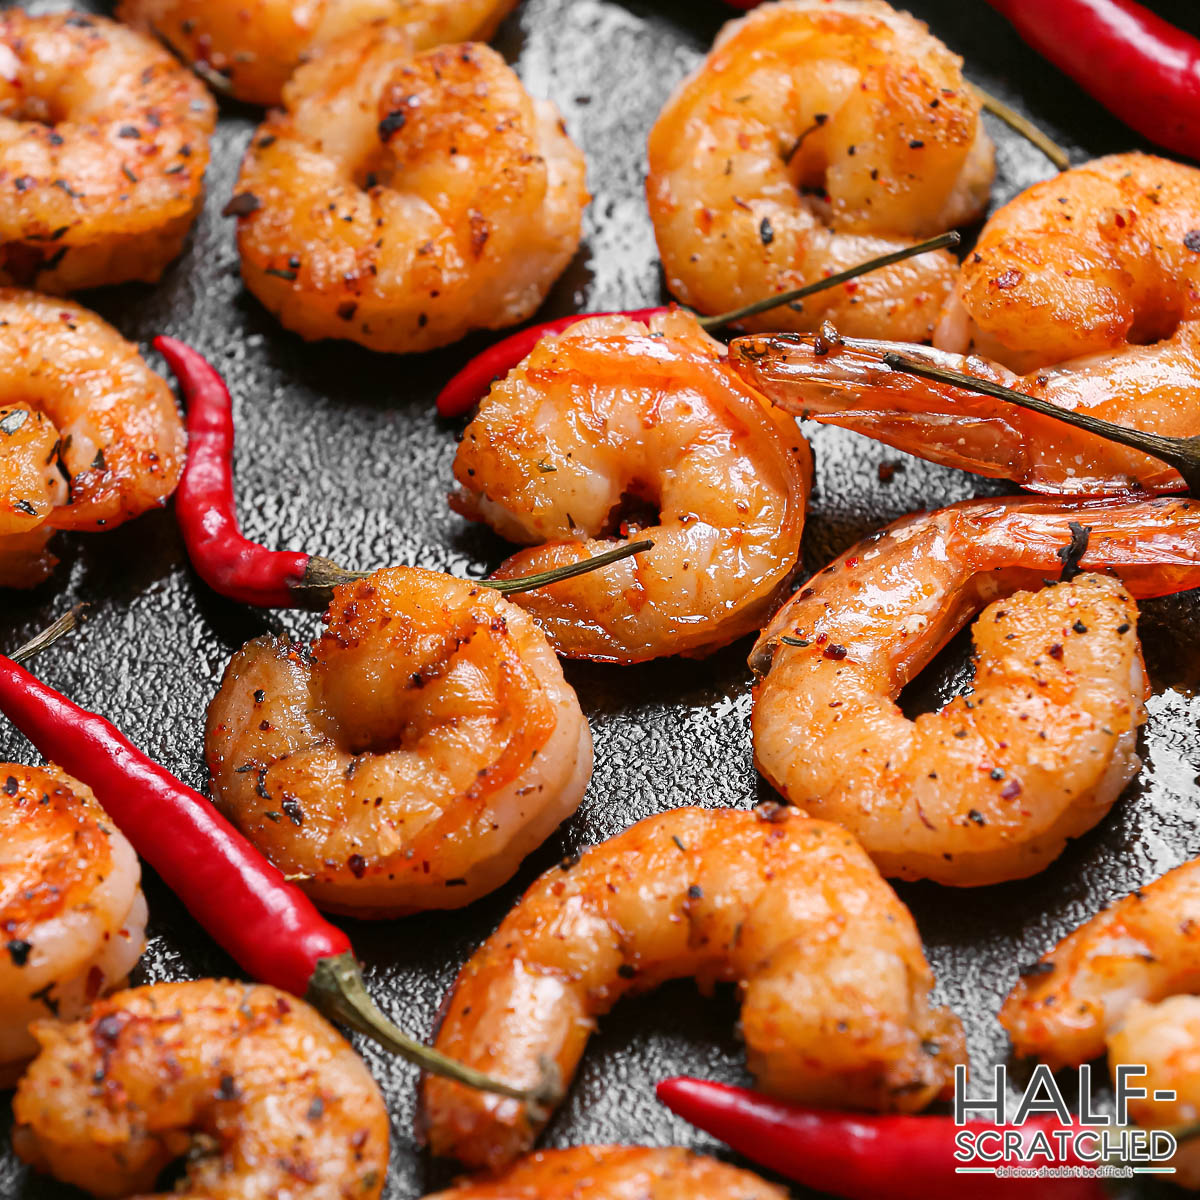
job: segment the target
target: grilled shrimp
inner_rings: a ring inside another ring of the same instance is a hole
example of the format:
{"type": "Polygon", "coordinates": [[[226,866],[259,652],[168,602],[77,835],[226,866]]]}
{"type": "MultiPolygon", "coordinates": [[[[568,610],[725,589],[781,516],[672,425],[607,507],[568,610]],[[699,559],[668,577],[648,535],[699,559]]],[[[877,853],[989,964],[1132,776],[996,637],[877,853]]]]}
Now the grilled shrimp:
{"type": "Polygon", "coordinates": [[[582,1146],[533,1153],[500,1173],[468,1180],[425,1200],[787,1200],[785,1192],[748,1172],[680,1148],[648,1148],[633,1146],[582,1146]]]}
{"type": "Polygon", "coordinates": [[[454,468],[459,490],[450,499],[457,511],[488,523],[509,540],[539,544],[510,558],[496,574],[504,579],[587,558],[612,536],[650,538],[653,549],[588,575],[515,597],[533,615],[560,654],[629,663],[664,655],[706,653],[758,628],[796,570],[812,458],[793,421],[775,413],[727,368],[723,348],[703,331],[691,313],[675,312],[642,323],[620,316],[590,318],[540,342],[526,359],[492,388],[461,441],[454,468]]]}
{"type": "Polygon", "coordinates": [[[1196,394],[1200,386],[1200,169],[1142,154],[1112,155],[1035,185],[999,210],[986,224],[974,253],[968,256],[935,338],[935,349],[866,341],[839,343],[836,332],[801,341],[749,339],[734,345],[730,358],[746,379],[787,410],[849,428],[933,461],[1021,484],[1034,491],[1085,494],[1179,488],[1180,476],[1160,461],[996,399],[889,370],[882,358],[889,350],[1041,397],[1065,409],[1165,435],[1188,436],[1197,428],[1196,394]]]}
{"type": "Polygon", "coordinates": [[[382,1191],[389,1150],[388,1115],[378,1087],[351,1046],[309,1005],[271,987],[200,979],[183,983],[160,983],[117,993],[93,1005],[85,1017],[72,1022],[41,1021],[33,1029],[41,1050],[20,1083],[14,1101],[13,1149],[27,1162],[99,1197],[145,1194],[165,1167],[187,1155],[186,1180],[170,1195],[208,1200],[259,1200],[270,1195],[293,1200],[376,1200],[382,1191]]]}
{"type": "Polygon", "coordinates": [[[304,876],[304,888],[321,907],[371,917],[463,905],[508,880],[523,859],[577,808],[591,774],[592,746],[588,725],[552,651],[529,617],[490,589],[430,571],[397,566],[336,589],[322,637],[310,648],[267,636],[250,641],[233,659],[208,713],[206,747],[215,798],[222,809],[286,874],[304,876]]]}
{"type": "Polygon", "coordinates": [[[216,106],[202,84],[150,36],[97,16],[66,11],[34,16],[12,6],[0,14],[0,283],[26,285],[54,294],[127,281],[155,282],[179,252],[201,204],[216,106]]]}
{"type": "MultiPolygon", "coordinates": [[[[926,25],[878,0],[785,0],[766,4],[724,28],[708,58],[675,92],[649,135],[648,200],[669,287],[683,302],[706,313],[720,313],[818,279],[979,216],[986,205],[994,171],[993,148],[980,119],[980,105],[961,74],[962,60],[929,34],[926,25]]],[[[830,318],[849,334],[926,340],[955,280],[956,259],[941,251],[915,258],[747,322],[750,328],[811,330],[830,318]]]]}
{"type": "Polygon", "coordinates": [[[7,953],[0,954],[0,1087],[12,1086],[24,1064],[37,1050],[29,1024],[52,1013],[72,1019],[100,994],[122,985],[145,946],[146,905],[141,888],[139,861],[126,839],[110,825],[90,790],[54,767],[38,768],[0,763],[0,923],[7,953]]]}
{"type": "Polygon", "coordinates": [[[487,40],[517,0],[165,0],[122,0],[117,9],[120,19],[158,34],[220,91],[252,104],[271,105],[280,103],[283,86],[299,64],[318,47],[376,20],[405,30],[418,49],[475,39],[487,40]]]}
{"type": "Polygon", "coordinates": [[[586,197],[583,155],[568,137],[553,103],[531,99],[516,75],[491,48],[476,44],[440,47],[415,54],[400,28],[372,27],[320,49],[284,88],[284,109],[271,114],[250,143],[230,210],[239,216],[238,241],[246,285],[285,326],[309,339],[344,338],[383,352],[421,351],[453,342],[473,329],[508,326],[531,316],[577,249],[586,197]]]}
{"type": "Polygon", "coordinates": [[[1057,502],[979,500],[904,519],[856,546],[819,574],[778,613],[755,647],[750,663],[758,674],[752,723],[756,763],[776,788],[813,816],[838,821],[854,832],[885,875],[970,887],[1034,874],[1106,814],[1141,764],[1134,750],[1147,692],[1132,598],[1192,588],[1200,581],[1200,506],[1190,502],[1057,502]],[[895,704],[901,690],[980,609],[974,632],[977,660],[973,692],[911,722],[895,704]],[[1036,592],[1047,575],[1058,575],[1072,542],[1091,530],[1083,567],[1115,570],[1122,581],[1094,574],[1036,592]]]}
{"type": "MultiPolygon", "coordinates": [[[[1134,1085],[1176,1091],[1175,1101],[1131,1100],[1130,1113],[1141,1124],[1165,1128],[1195,1121],[1200,1114],[1200,885],[1200,860],[1192,860],[1110,906],[1075,930],[1025,972],[1005,1002],[999,1017],[1019,1054],[1034,1056],[1054,1066],[1079,1064],[1108,1051],[1110,1062],[1145,1065],[1148,1076],[1134,1085]]],[[[1174,1158],[1178,1183],[1200,1188],[1200,1147],[1191,1141],[1174,1158]]]]}
{"type": "Polygon", "coordinates": [[[183,463],[185,433],[169,387],[143,361],[137,349],[99,317],[73,303],[16,289],[0,289],[0,396],[13,398],[10,407],[0,409],[0,586],[33,586],[47,577],[56,561],[44,546],[54,529],[102,531],[165,503],[179,479],[183,463]]]}
{"type": "MultiPolygon", "coordinates": [[[[930,1005],[931,976],[913,919],[846,831],[771,804],[754,812],[681,808],[648,819],[541,876],[462,970],[450,995],[435,1045],[443,1052],[514,1083],[540,1079],[543,1062],[553,1063],[569,1083],[596,1020],[624,994],[651,989],[667,979],[694,976],[704,985],[737,981],[743,994],[741,1020],[751,1070],[764,1091],[810,1103],[915,1111],[947,1092],[964,1051],[962,1028],[953,1013],[930,1005]]],[[[500,1166],[529,1148],[541,1126],[523,1104],[427,1077],[423,1087],[430,1148],[474,1166],[500,1166]]]]}

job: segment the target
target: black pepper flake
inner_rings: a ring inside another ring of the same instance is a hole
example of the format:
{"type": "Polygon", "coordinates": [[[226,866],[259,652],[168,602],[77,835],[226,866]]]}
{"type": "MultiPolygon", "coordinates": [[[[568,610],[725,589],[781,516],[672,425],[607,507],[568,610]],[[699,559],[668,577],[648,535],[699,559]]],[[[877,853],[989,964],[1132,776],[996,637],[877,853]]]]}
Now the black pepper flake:
{"type": "Polygon", "coordinates": [[[295,281],[297,277],[297,272],[291,269],[267,268],[264,272],[266,275],[280,278],[289,281],[295,281]]]}
{"type": "Polygon", "coordinates": [[[689,886],[687,894],[690,899],[697,900],[703,897],[703,889],[698,885],[693,884],[689,886]]]}
{"type": "Polygon", "coordinates": [[[122,163],[121,170],[124,175],[129,182],[135,184],[139,182],[139,177],[126,165],[122,163]]]}
{"type": "Polygon", "coordinates": [[[302,826],[304,819],[303,811],[298,801],[293,797],[286,797],[281,802],[280,806],[284,813],[295,826],[302,826]]]}
{"type": "Polygon", "coordinates": [[[759,230],[760,240],[764,246],[770,245],[774,239],[774,231],[769,219],[765,216],[760,223],[759,230]]]}
{"type": "Polygon", "coordinates": [[[10,775],[6,779],[4,787],[5,794],[9,796],[14,796],[18,793],[19,787],[19,783],[16,777],[10,775]]]}
{"type": "Polygon", "coordinates": [[[1081,572],[1080,562],[1087,551],[1092,528],[1073,521],[1069,525],[1071,536],[1069,544],[1056,550],[1056,555],[1063,564],[1060,576],[1061,581],[1068,582],[1078,576],[1081,572]]]}
{"type": "Polygon", "coordinates": [[[107,469],[103,450],[99,448],[90,466],[90,469],[104,471],[107,469]]]}
{"type": "Polygon", "coordinates": [[[19,968],[25,966],[32,948],[31,943],[23,939],[12,939],[5,943],[13,965],[19,968]]]}
{"type": "Polygon", "coordinates": [[[407,119],[406,111],[398,109],[387,114],[378,124],[378,134],[381,140],[385,141],[405,126],[407,119]]]}
{"type": "Polygon", "coordinates": [[[1122,635],[1130,631],[1131,627],[1130,623],[1123,623],[1116,628],[1117,634],[1122,635]]]}
{"type": "Polygon", "coordinates": [[[318,1095],[314,1097],[309,1106],[306,1115],[308,1120],[314,1122],[320,1120],[324,1113],[325,1109],[325,1105],[322,1097],[318,1095]]]}
{"type": "Polygon", "coordinates": [[[17,192],[23,192],[34,186],[35,180],[31,177],[27,175],[18,177],[14,181],[14,186],[17,192]]]}
{"type": "Polygon", "coordinates": [[[923,140],[914,138],[909,141],[909,147],[913,149],[919,149],[923,148],[925,144],[923,140]]]}
{"type": "Polygon", "coordinates": [[[222,210],[222,216],[229,217],[239,217],[249,215],[261,209],[261,201],[253,193],[243,192],[234,195],[222,210]]]}
{"type": "Polygon", "coordinates": [[[787,635],[783,635],[779,638],[781,642],[795,647],[806,648],[812,644],[809,640],[793,637],[787,635]]]}
{"type": "Polygon", "coordinates": [[[255,702],[260,704],[264,702],[266,698],[265,690],[261,689],[257,689],[254,693],[254,698],[255,702]]]}
{"type": "Polygon", "coordinates": [[[58,188],[67,194],[71,198],[80,198],[82,194],[74,190],[68,182],[64,179],[59,178],[52,181],[52,186],[58,188]]]}
{"type": "Polygon", "coordinates": [[[347,867],[356,879],[362,879],[366,872],[366,859],[361,855],[356,853],[350,855],[347,860],[347,867]]]}
{"type": "Polygon", "coordinates": [[[229,1074],[221,1075],[216,1092],[218,1100],[227,1101],[232,1101],[238,1097],[238,1091],[236,1083],[233,1077],[229,1074]]]}
{"type": "Polygon", "coordinates": [[[1048,653],[1050,657],[1058,661],[1062,661],[1064,654],[1064,650],[1061,643],[1053,643],[1048,649],[1048,653]]]}
{"type": "Polygon", "coordinates": [[[10,436],[14,434],[24,426],[30,415],[29,409],[16,409],[0,420],[0,434],[10,436]]]}
{"type": "Polygon", "coordinates": [[[136,126],[127,124],[121,127],[118,132],[119,138],[132,139],[139,139],[141,135],[139,130],[136,126]]]}
{"type": "Polygon", "coordinates": [[[977,810],[973,808],[968,811],[967,816],[970,821],[980,826],[984,826],[986,823],[984,816],[977,810]]]}
{"type": "Polygon", "coordinates": [[[37,509],[28,501],[24,499],[20,499],[15,502],[14,507],[19,511],[31,516],[37,516],[37,509]]]}
{"type": "Polygon", "coordinates": [[[1038,961],[1024,966],[1019,969],[1019,976],[1022,978],[1029,978],[1046,975],[1052,973],[1055,969],[1055,963],[1051,961],[1038,961]]]}
{"type": "Polygon", "coordinates": [[[617,971],[618,975],[623,979],[629,980],[636,976],[636,968],[630,964],[623,963],[618,966],[617,971]]]}
{"type": "Polygon", "coordinates": [[[1072,627],[1073,631],[1077,634],[1086,634],[1088,631],[1088,627],[1080,620],[1076,620],[1072,627]]]}
{"type": "Polygon", "coordinates": [[[1189,250],[1195,252],[1200,252],[1200,229],[1194,229],[1189,231],[1184,235],[1183,242],[1184,246],[1189,250]]]}
{"type": "Polygon", "coordinates": [[[995,781],[999,781],[1006,778],[1006,773],[1004,769],[999,767],[994,767],[989,772],[989,778],[995,781]]]}
{"type": "Polygon", "coordinates": [[[275,144],[277,139],[275,135],[268,134],[259,139],[257,143],[257,148],[262,149],[266,149],[275,144]]]}

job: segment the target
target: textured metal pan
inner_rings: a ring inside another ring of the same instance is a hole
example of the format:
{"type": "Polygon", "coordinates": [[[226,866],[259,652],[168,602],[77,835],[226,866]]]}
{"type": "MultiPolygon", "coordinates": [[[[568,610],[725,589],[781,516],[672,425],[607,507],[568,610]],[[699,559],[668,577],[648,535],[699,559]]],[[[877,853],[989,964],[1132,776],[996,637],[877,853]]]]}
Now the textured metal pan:
{"type": "MultiPolygon", "coordinates": [[[[417,359],[387,358],[335,344],[307,345],[281,330],[240,285],[231,224],[219,216],[257,116],[250,109],[225,105],[216,139],[207,207],[186,252],[159,286],[110,290],[83,298],[134,340],[170,331],[196,346],[224,371],[237,401],[239,499],[250,535],[366,567],[403,561],[477,575],[503,557],[502,544],[453,515],[444,502],[457,429],[431,415],[435,388],[484,338],[417,359]]],[[[455,971],[535,874],[569,851],[609,836],[641,817],[683,804],[748,806],[767,791],[752,769],[745,645],[706,660],[622,668],[567,666],[597,738],[597,771],[580,811],[503,890],[460,913],[350,928],[377,998],[406,1027],[424,1034],[455,971]]],[[[1200,852],[1200,701],[1189,688],[1200,678],[1200,605],[1189,597],[1144,605],[1143,629],[1155,693],[1143,746],[1146,768],[1111,816],[1035,880],[967,893],[912,885],[899,889],[917,916],[944,1000],[963,1015],[976,1071],[1006,1058],[1009,1046],[993,1015],[1022,964],[1103,903],[1200,852]]],[[[233,650],[263,629],[313,632],[316,618],[245,610],[211,595],[189,573],[169,510],[104,536],[63,539],[58,576],[31,595],[0,595],[0,646],[9,648],[76,600],[93,605],[86,630],[39,661],[37,671],[67,694],[113,718],[140,745],[193,785],[204,785],[201,744],[204,709],[233,650]]],[[[729,10],[714,0],[526,0],[496,42],[535,93],[556,99],[588,157],[592,201],[583,249],[547,304],[546,313],[646,304],[660,298],[660,276],[642,192],[645,136],[671,86],[701,55],[729,10]]],[[[616,1141],[712,1145],[653,1101],[653,1081],[678,1071],[736,1080],[743,1077],[731,995],[702,999],[685,982],[620,1006],[594,1038],[572,1092],[545,1137],[545,1145],[616,1141]]],[[[1129,134],[1022,46],[982,0],[911,0],[909,6],[967,59],[970,75],[1032,117],[1069,148],[1075,161],[1131,146],[1129,134]]],[[[860,536],[915,508],[939,506],[986,490],[977,479],[910,460],[885,483],[878,468],[899,455],[846,432],[810,430],[818,463],[817,486],[805,539],[805,563],[813,570],[860,536]]],[[[230,973],[234,967],[154,878],[147,880],[153,936],[136,981],[230,973]]],[[[413,1139],[414,1091],[411,1068],[364,1048],[392,1109],[393,1145],[387,1200],[418,1197],[452,1173],[422,1156],[413,1139]]],[[[1051,172],[1039,153],[1000,126],[992,127],[1000,148],[996,202],[1051,172]]],[[[73,1194],[23,1170],[0,1130],[0,1196],[64,1198],[73,1194]]],[[[911,692],[917,708],[942,698],[964,679],[962,643],[951,647],[911,692]]],[[[30,748],[0,720],[0,758],[26,759],[30,748]]],[[[1191,0],[1156,5],[1166,17],[1200,28],[1191,0]]]]}

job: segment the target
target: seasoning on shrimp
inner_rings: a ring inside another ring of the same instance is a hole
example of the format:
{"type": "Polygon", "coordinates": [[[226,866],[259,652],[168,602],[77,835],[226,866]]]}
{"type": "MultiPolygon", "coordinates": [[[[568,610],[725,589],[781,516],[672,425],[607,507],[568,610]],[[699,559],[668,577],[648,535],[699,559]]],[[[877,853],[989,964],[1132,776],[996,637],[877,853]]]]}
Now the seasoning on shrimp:
{"type": "MultiPolygon", "coordinates": [[[[1023,973],[998,1015],[1018,1054],[1036,1057],[1052,1066],[1077,1065],[1107,1052],[1113,1070],[1120,1063],[1145,1065],[1147,1078],[1133,1082],[1150,1094],[1132,1098],[1129,1113],[1140,1125],[1166,1129],[1195,1122],[1200,1106],[1200,1003],[1196,967],[1200,935],[1200,860],[1192,860],[1128,895],[1080,926],[1023,973]],[[1154,1097],[1158,1089],[1172,1096],[1154,1097]]],[[[1200,1146],[1194,1140],[1184,1144],[1169,1164],[1177,1169],[1173,1181],[1190,1188],[1200,1188],[1200,1146]]]]}
{"type": "Polygon", "coordinates": [[[254,639],[233,658],[208,713],[206,748],[216,802],[223,812],[288,876],[303,876],[303,889],[323,908],[371,917],[463,905],[502,884],[578,805],[591,775],[592,749],[589,727],[550,647],[529,616],[490,589],[432,571],[396,566],[335,589],[323,636],[309,649],[271,636],[254,639]]]}
{"type": "Polygon", "coordinates": [[[179,252],[201,204],[216,106],[202,84],[153,38],[102,17],[66,11],[35,15],[11,6],[0,14],[0,283],[32,286],[42,292],[60,293],[129,281],[155,282],[179,252]]]}
{"type": "Polygon", "coordinates": [[[184,1177],[171,1196],[249,1200],[275,1195],[295,1200],[377,1200],[384,1186],[389,1146],[388,1113],[377,1085],[352,1047],[308,1004],[268,986],[205,979],[181,983],[158,983],[117,993],[95,1004],[82,1019],[66,1022],[43,1020],[33,1028],[41,1050],[20,1083],[14,1099],[13,1148],[26,1163],[98,1196],[146,1195],[166,1167],[186,1157],[184,1177]]]}
{"type": "Polygon", "coordinates": [[[785,1200],[785,1192],[746,1171],[679,1147],[653,1148],[637,1146],[579,1146],[530,1154],[499,1174],[465,1180],[424,1200],[540,1200],[733,1200],[785,1200]]]}
{"type": "MultiPolygon", "coordinates": [[[[950,1091],[956,1063],[966,1061],[961,1026],[952,1012],[930,1006],[931,976],[913,919],[851,836],[835,826],[775,806],[755,812],[682,808],[647,819],[582,854],[568,869],[555,867],[536,881],[487,942],[464,966],[448,998],[436,1046],[513,1080],[540,1077],[543,1060],[554,1063],[569,1083],[596,1021],[624,994],[651,989],[669,979],[694,976],[704,985],[736,980],[742,992],[741,1025],[751,1072],[769,1093],[814,1104],[916,1111],[950,1091]]],[[[499,1167],[529,1148],[541,1126],[521,1102],[480,1098],[431,1078],[424,1085],[424,1113],[431,1149],[472,1166],[499,1167]]]]}
{"type": "Polygon", "coordinates": [[[220,91],[243,101],[264,105],[279,104],[284,85],[300,63],[318,47],[375,21],[398,27],[410,36],[418,49],[471,40],[487,41],[517,0],[316,0],[146,0],[122,0],[117,9],[120,19],[155,32],[220,91]]]}
{"type": "Polygon", "coordinates": [[[107,530],[165,503],[180,477],[184,454],[183,427],[168,385],[145,364],[136,348],[99,317],[73,303],[17,289],[0,289],[0,396],[13,398],[10,407],[0,409],[0,587],[30,587],[47,579],[56,561],[45,545],[54,530],[107,530]]]}
{"type": "Polygon", "coordinates": [[[677,310],[639,322],[623,316],[592,317],[538,343],[528,358],[492,388],[460,443],[454,467],[458,488],[450,501],[460,513],[486,522],[509,540],[536,544],[510,557],[495,576],[502,580],[584,559],[610,539],[645,535],[655,542],[652,550],[582,577],[515,598],[535,617],[557,650],[568,656],[629,663],[672,654],[704,654],[758,628],[796,570],[812,462],[793,421],[774,412],[728,368],[722,346],[705,334],[692,314],[677,310]]]}
{"type": "Polygon", "coordinates": [[[38,768],[0,763],[0,949],[0,1086],[11,1086],[37,1046],[29,1030],[30,1023],[53,1014],[71,1020],[100,995],[121,985],[145,948],[146,903],[141,890],[139,862],[130,844],[111,824],[88,788],[53,767],[38,768]]]}
{"type": "Polygon", "coordinates": [[[549,101],[534,100],[498,54],[481,44],[441,47],[414,54],[406,35],[392,27],[370,27],[321,49],[298,70],[284,89],[284,109],[269,116],[247,149],[231,210],[238,215],[238,242],[246,285],[286,327],[310,339],[340,338],[394,353],[425,350],[455,341],[473,329],[505,327],[530,317],[578,248],[586,196],[583,155],[566,134],[557,110],[549,101]]]}
{"type": "MultiPolygon", "coordinates": [[[[705,63],[676,89],[650,134],[647,194],[669,288],[682,302],[705,313],[721,312],[790,288],[979,216],[986,205],[994,170],[992,145],[979,118],[979,101],[962,78],[960,59],[929,34],[926,25],[878,0],[780,0],[726,25],[705,63]]],[[[924,256],[823,294],[794,308],[774,309],[748,327],[810,331],[831,319],[848,334],[925,340],[952,286],[957,262],[946,253],[924,256]]]]}

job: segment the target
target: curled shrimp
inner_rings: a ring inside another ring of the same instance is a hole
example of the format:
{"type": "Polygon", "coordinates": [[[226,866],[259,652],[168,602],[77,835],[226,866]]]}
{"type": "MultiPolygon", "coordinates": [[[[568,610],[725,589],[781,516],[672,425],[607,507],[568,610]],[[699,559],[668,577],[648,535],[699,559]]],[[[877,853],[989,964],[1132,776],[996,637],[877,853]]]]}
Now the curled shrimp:
{"type": "Polygon", "coordinates": [[[360,916],[390,916],[423,909],[459,907],[500,885],[579,803],[591,775],[592,747],[589,727],[552,651],[529,617],[490,589],[427,570],[397,566],[335,589],[323,636],[311,648],[268,636],[249,642],[232,660],[208,714],[206,748],[216,803],[285,873],[302,877],[305,890],[323,907],[360,916]]]}
{"type": "Polygon", "coordinates": [[[213,980],[159,983],[117,993],[93,1005],[84,1018],[70,1022],[40,1021],[33,1030],[41,1049],[19,1084],[14,1101],[13,1149],[29,1164],[100,1197],[147,1193],[165,1167],[187,1155],[185,1181],[170,1195],[208,1200],[256,1200],[275,1195],[293,1200],[377,1200],[383,1188],[389,1148],[388,1114],[376,1083],[351,1046],[309,1005],[271,987],[213,980]]]}
{"type": "MultiPolygon", "coordinates": [[[[980,103],[962,77],[962,61],[929,33],[926,25],[878,0],[785,0],[765,4],[724,28],[706,62],[677,88],[650,133],[647,194],[669,288],[683,302],[706,313],[724,312],[815,280],[975,218],[985,208],[994,171],[993,147],[980,119],[980,103]]],[[[914,258],[747,322],[750,328],[807,330],[830,318],[851,334],[926,340],[955,280],[956,261],[945,251],[914,258]]]]}
{"type": "Polygon", "coordinates": [[[216,109],[205,87],[151,37],[99,16],[69,12],[33,15],[11,6],[0,14],[0,265],[0,283],[34,286],[40,291],[58,293],[134,280],[154,282],[178,255],[201,204],[216,109]]]}
{"type": "Polygon", "coordinates": [[[570,656],[631,663],[663,655],[706,653],[758,628],[796,569],[812,459],[793,422],[773,412],[729,370],[722,347],[705,333],[690,312],[653,317],[648,325],[618,315],[588,319],[540,342],[525,360],[492,388],[463,437],[453,466],[459,487],[450,502],[463,514],[485,521],[510,540],[539,544],[508,559],[496,576],[506,578],[557,567],[590,556],[612,536],[646,536],[654,548],[589,575],[518,596],[515,601],[534,615],[559,653],[570,656]]]}
{"type": "Polygon", "coordinates": [[[13,399],[0,418],[0,586],[29,587],[46,579],[55,562],[45,543],[55,529],[98,531],[111,528],[166,502],[179,479],[183,464],[184,432],[170,389],[143,361],[137,349],[98,316],[73,303],[16,289],[0,289],[0,396],[13,399]]]}
{"type": "MultiPolygon", "coordinates": [[[[1033,1056],[1054,1066],[1081,1063],[1107,1052],[1113,1068],[1120,1063],[1144,1065],[1147,1079],[1131,1081],[1151,1094],[1130,1102],[1130,1114],[1141,1124],[1164,1128],[1194,1122],[1200,1114],[1200,995],[1200,860],[1192,860],[1120,900],[1077,928],[1025,972],[1006,1000],[999,1017],[1019,1054],[1033,1056]],[[1154,1100],[1155,1089],[1174,1090],[1175,1100],[1154,1100]]],[[[1189,1187],[1200,1187],[1200,1146],[1186,1143],[1172,1161],[1179,1174],[1175,1181],[1189,1187]]]]}
{"type": "Polygon", "coordinates": [[[1122,153],[1073,169],[1025,191],[990,218],[962,269],[956,289],[938,326],[934,349],[846,339],[828,332],[815,339],[745,339],[731,348],[731,360],[746,379],[787,410],[855,430],[932,461],[1015,482],[1034,491],[1083,495],[1180,488],[1180,476],[1161,461],[997,399],[888,369],[882,355],[896,351],[929,366],[948,368],[1045,399],[1062,408],[1164,435],[1187,436],[1197,428],[1195,397],[1200,383],[1200,236],[1195,226],[1200,196],[1200,170],[1147,155],[1122,153]]]}
{"type": "Polygon", "coordinates": [[[748,1172],[678,1147],[650,1148],[635,1146],[579,1146],[531,1154],[498,1174],[468,1180],[425,1200],[732,1200],[785,1200],[786,1193],[748,1172]]]}
{"type": "Polygon", "coordinates": [[[1104,817],[1141,764],[1135,751],[1147,690],[1132,598],[1194,587],[1199,579],[1200,507],[1187,502],[1049,503],[1015,500],[978,500],[902,520],[855,547],[815,577],[777,614],[756,645],[750,662],[758,674],[752,723],[756,763],[776,788],[815,817],[838,821],[856,835],[885,875],[971,887],[1027,876],[1044,868],[1066,845],[1104,817]],[[972,692],[912,721],[895,704],[902,687],[981,609],[975,628],[976,670],[972,692]],[[1091,530],[1083,567],[1115,570],[1121,580],[1094,574],[1042,589],[1045,576],[1059,574],[1071,543],[1091,530]]]}
{"type": "Polygon", "coordinates": [[[402,28],[420,50],[436,45],[489,38],[517,0],[316,0],[134,0],[122,0],[117,9],[120,19],[155,32],[220,91],[247,102],[264,105],[279,104],[284,85],[300,63],[318,47],[368,24],[379,22],[402,28]]]}
{"type": "Polygon", "coordinates": [[[122,985],[144,949],[147,908],[140,884],[140,866],[131,845],[110,823],[88,788],[53,767],[39,768],[0,763],[0,926],[6,943],[0,955],[0,1086],[12,1086],[24,1064],[38,1047],[30,1030],[30,1023],[53,1014],[71,1020],[99,995],[122,985]]]}
{"type": "Polygon", "coordinates": [[[381,351],[410,352],[446,345],[476,328],[496,328],[522,321],[534,312],[577,249],[586,194],[583,156],[567,135],[555,105],[532,98],[502,58],[485,45],[443,46],[415,54],[401,29],[372,26],[320,50],[297,71],[283,91],[284,109],[271,114],[250,143],[230,210],[239,216],[238,241],[245,284],[286,327],[309,339],[344,338],[381,351]]]}
{"type": "MultiPolygon", "coordinates": [[[[777,805],[750,812],[683,808],[649,818],[541,876],[459,974],[436,1039],[437,1049],[515,1083],[541,1078],[542,1063],[552,1062],[569,1082],[596,1021],[624,994],[651,989],[667,979],[694,976],[704,985],[737,981],[742,993],[741,1023],[750,1068],[764,1091],[809,1103],[915,1111],[948,1092],[956,1062],[965,1061],[962,1028],[953,1013],[930,1005],[931,976],[913,919],[850,835],[834,825],[805,818],[777,805]]],[[[541,1126],[523,1104],[429,1078],[424,1083],[425,1117],[431,1149],[474,1166],[506,1164],[530,1147],[541,1126]]]]}

